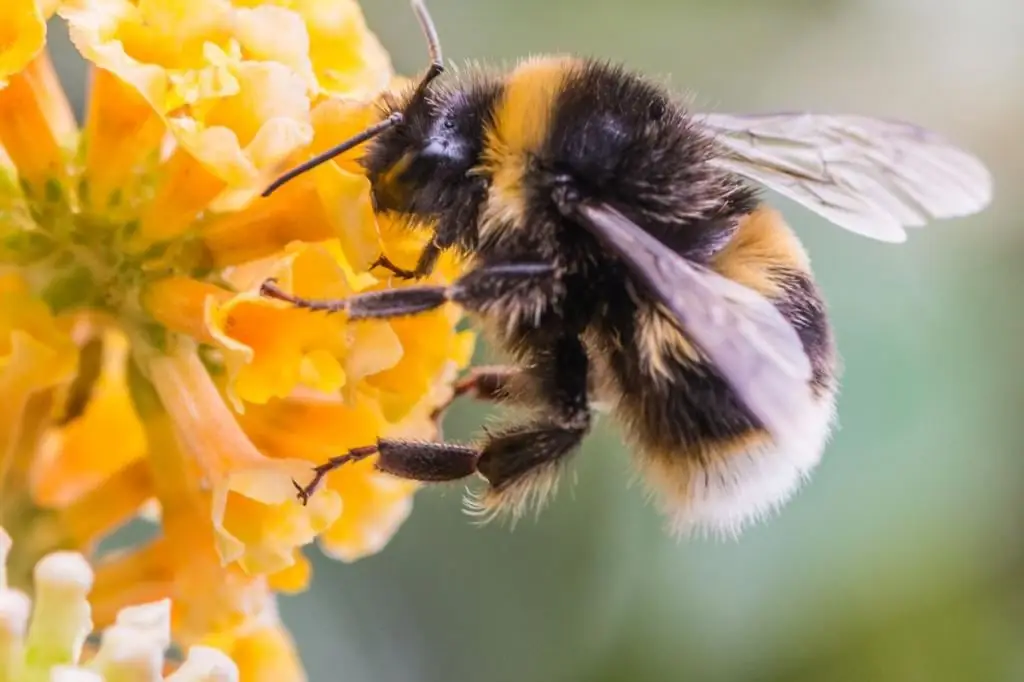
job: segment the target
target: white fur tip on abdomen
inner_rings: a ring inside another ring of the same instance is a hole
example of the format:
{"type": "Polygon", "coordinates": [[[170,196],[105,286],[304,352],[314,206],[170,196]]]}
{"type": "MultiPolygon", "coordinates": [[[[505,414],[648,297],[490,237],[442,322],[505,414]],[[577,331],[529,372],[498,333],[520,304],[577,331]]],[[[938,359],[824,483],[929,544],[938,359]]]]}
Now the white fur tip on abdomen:
{"type": "Polygon", "coordinates": [[[777,444],[768,439],[745,450],[727,454],[717,452],[702,465],[690,460],[684,464],[662,457],[648,458],[646,470],[649,485],[659,497],[673,532],[678,535],[702,534],[735,537],[747,526],[771,514],[789,500],[817,465],[831,433],[834,420],[834,408],[831,400],[826,400],[814,407],[804,422],[805,427],[799,435],[777,444]]]}

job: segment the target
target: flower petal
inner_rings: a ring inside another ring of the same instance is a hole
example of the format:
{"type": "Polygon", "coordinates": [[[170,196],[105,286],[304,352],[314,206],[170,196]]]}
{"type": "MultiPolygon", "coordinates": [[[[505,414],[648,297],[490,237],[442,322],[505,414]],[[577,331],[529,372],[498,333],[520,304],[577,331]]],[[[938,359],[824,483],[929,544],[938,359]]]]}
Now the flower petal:
{"type": "Polygon", "coordinates": [[[81,408],[81,413],[48,433],[35,460],[32,475],[33,496],[39,504],[46,506],[65,506],[145,455],[146,448],[145,435],[129,394],[126,374],[129,350],[128,339],[119,331],[109,329],[97,340],[100,355],[91,360],[98,365],[95,380],[77,390],[86,392],[86,402],[81,408]],[[119,434],[111,441],[110,434],[119,434]]]}
{"type": "Polygon", "coordinates": [[[227,183],[228,187],[236,192],[223,194],[213,206],[213,210],[235,210],[254,198],[281,162],[297,148],[308,144],[312,137],[312,128],[309,122],[309,102],[303,81],[285,66],[272,62],[242,62],[233,69],[239,85],[238,93],[210,101],[201,113],[196,106],[188,113],[176,113],[168,122],[179,143],[227,183]]]}
{"type": "Polygon", "coordinates": [[[44,304],[30,296],[24,283],[16,275],[0,276],[0,403],[5,407],[0,413],[0,471],[4,471],[6,478],[0,478],[0,495],[4,486],[17,486],[26,483],[12,478],[15,474],[27,475],[28,471],[12,471],[11,458],[15,456],[15,446],[25,408],[34,393],[70,380],[77,361],[77,350],[66,330],[60,327],[44,304]]]}
{"type": "Polygon", "coordinates": [[[137,460],[59,510],[59,524],[69,541],[76,547],[82,549],[92,549],[101,540],[136,516],[142,516],[141,510],[147,502],[151,502],[154,488],[150,467],[144,460],[137,460]]]}
{"type": "Polygon", "coordinates": [[[273,460],[262,455],[247,437],[227,407],[191,345],[183,343],[169,355],[151,357],[148,362],[148,370],[162,403],[174,420],[176,432],[185,450],[197,458],[213,488],[212,515],[217,540],[216,544],[223,563],[237,562],[246,572],[267,573],[282,570],[294,562],[294,549],[313,540],[340,513],[340,501],[335,494],[327,493],[314,503],[304,507],[295,500],[291,479],[307,471],[308,463],[295,459],[273,460]]]}
{"type": "Polygon", "coordinates": [[[330,488],[340,492],[344,504],[341,517],[325,532],[321,535],[320,544],[327,554],[342,561],[351,562],[378,552],[385,546],[412,511],[412,495],[419,486],[415,482],[399,479],[380,472],[375,469],[373,460],[367,459],[341,468],[332,474],[330,488]]]}
{"type": "Polygon", "coordinates": [[[47,669],[56,665],[76,663],[86,638],[92,629],[91,610],[86,597],[93,584],[93,572],[83,555],[71,552],[56,552],[45,557],[37,564],[34,572],[35,600],[32,619],[27,636],[26,661],[30,667],[47,669]]]}
{"type": "Polygon", "coordinates": [[[153,397],[153,406],[142,414],[150,445],[148,456],[150,465],[154,471],[153,486],[161,504],[162,534],[154,540],[102,558],[98,561],[95,586],[92,596],[96,621],[101,627],[112,623],[120,610],[133,604],[170,598],[173,602],[172,626],[175,642],[184,646],[197,643],[211,631],[230,631],[257,618],[270,598],[265,581],[246,575],[236,566],[224,566],[215,549],[215,532],[211,518],[210,495],[200,488],[204,484],[197,462],[179,447],[175,426],[153,397]]]}
{"type": "Polygon", "coordinates": [[[275,255],[293,241],[318,242],[334,237],[330,214],[311,182],[298,180],[284,186],[270,196],[251,203],[240,211],[215,214],[201,226],[202,239],[215,265],[219,267],[231,266],[275,255]]]}
{"type": "Polygon", "coordinates": [[[239,668],[241,679],[254,682],[305,682],[307,678],[301,664],[296,646],[291,636],[279,619],[275,601],[270,600],[257,620],[233,630],[214,633],[205,639],[204,645],[217,648],[230,656],[239,668]]]}
{"type": "MultiPolygon", "coordinates": [[[[351,448],[374,443],[379,436],[391,434],[390,427],[371,398],[363,397],[352,403],[343,402],[339,397],[309,395],[273,401],[264,406],[252,406],[240,418],[243,428],[267,455],[274,457],[301,457],[317,463],[351,448]]],[[[342,502],[341,514],[321,536],[321,546],[332,556],[349,562],[379,551],[399,528],[411,509],[413,493],[419,488],[417,483],[392,477],[375,469],[373,457],[358,463],[347,465],[330,474],[311,502],[326,490],[336,491],[342,502]]]]}
{"type": "MultiPolygon", "coordinates": [[[[367,378],[367,384],[380,391],[379,398],[386,417],[391,422],[401,421],[430,391],[439,378],[449,372],[450,362],[460,369],[469,363],[475,343],[475,335],[471,332],[457,332],[457,325],[463,314],[456,306],[446,306],[435,311],[392,320],[391,325],[403,348],[401,360],[392,367],[378,372],[367,378]]],[[[383,252],[399,267],[412,267],[424,245],[425,234],[412,232],[392,221],[382,220],[381,225],[383,252]]],[[[447,285],[457,277],[461,269],[461,263],[454,254],[444,253],[427,282],[447,285]]]]}
{"type": "Polygon", "coordinates": [[[312,572],[312,567],[308,559],[296,550],[294,557],[294,563],[289,567],[268,576],[268,585],[276,592],[282,592],[288,594],[295,594],[305,590],[309,584],[312,572]]]}
{"type": "Polygon", "coordinates": [[[39,202],[54,202],[62,199],[63,187],[68,175],[67,159],[76,142],[77,128],[72,110],[61,87],[48,53],[41,51],[23,70],[12,76],[0,92],[0,144],[17,168],[22,185],[30,199],[39,202]]]}
{"type": "Polygon", "coordinates": [[[337,298],[362,290],[378,280],[367,273],[357,274],[347,263],[337,243],[327,242],[293,248],[287,257],[269,264],[263,272],[249,271],[250,282],[237,282],[244,291],[227,302],[209,305],[207,319],[210,333],[223,347],[231,380],[230,392],[236,399],[260,404],[272,398],[288,396],[299,385],[326,392],[335,391],[368,374],[394,366],[403,352],[387,321],[371,321],[348,324],[344,315],[316,314],[261,297],[255,290],[264,279],[272,277],[305,296],[337,298]]]}
{"type": "MultiPolygon", "coordinates": [[[[140,224],[128,245],[132,251],[142,251],[154,243],[178,237],[189,228],[213,199],[225,189],[227,183],[183,148],[177,146],[169,159],[160,169],[154,196],[145,207],[141,209],[140,224]]],[[[223,140],[229,148],[232,144],[230,140],[223,140]]]]}
{"type": "Polygon", "coordinates": [[[235,8],[224,0],[180,0],[174,3],[143,2],[136,6],[124,0],[69,0],[60,12],[68,21],[71,38],[85,58],[135,88],[141,96],[164,121],[179,145],[179,152],[201,166],[208,179],[197,168],[190,171],[206,182],[185,184],[194,190],[185,196],[203,201],[189,201],[177,212],[188,219],[168,220],[163,209],[173,209],[174,182],[166,182],[142,221],[144,243],[177,236],[210,201],[214,210],[237,209],[252,198],[287,155],[310,142],[308,83],[287,64],[243,58],[241,45],[233,35],[234,31],[247,38],[246,21],[238,22],[235,8]],[[197,193],[194,188],[199,184],[208,191],[197,193]]]}
{"type": "Polygon", "coordinates": [[[165,682],[238,682],[240,675],[237,665],[233,662],[229,656],[218,650],[207,647],[196,646],[191,647],[183,664],[167,678],[165,682]]]}
{"type": "Polygon", "coordinates": [[[103,632],[101,643],[95,656],[89,661],[88,668],[101,674],[103,679],[147,682],[161,679],[165,649],[170,645],[170,600],[163,600],[153,603],[129,607],[119,612],[114,623],[103,632]]]}
{"type": "Polygon", "coordinates": [[[288,66],[304,80],[309,92],[316,92],[317,84],[309,54],[310,44],[305,21],[294,9],[268,4],[262,4],[255,7],[236,9],[233,15],[235,35],[243,51],[253,60],[278,62],[288,66]]]}
{"type": "Polygon", "coordinates": [[[359,3],[354,0],[297,0],[292,6],[304,18],[309,36],[311,60],[322,94],[331,97],[344,97],[354,99],[369,99],[387,86],[391,78],[391,66],[389,57],[374,34],[367,29],[359,3]]]}
{"type": "Polygon", "coordinates": [[[230,292],[213,284],[186,277],[169,277],[151,282],[143,289],[140,299],[145,310],[158,322],[166,328],[187,335],[200,342],[214,344],[215,340],[208,330],[204,318],[207,307],[212,301],[220,305],[232,298],[230,292]]]}
{"type": "Polygon", "coordinates": [[[46,25],[42,6],[35,0],[7,0],[8,5],[4,13],[4,21],[0,23],[0,88],[4,87],[8,78],[19,72],[44,49],[46,38],[46,25]]]}
{"type": "Polygon", "coordinates": [[[164,123],[152,108],[133,87],[109,71],[94,66],[91,71],[84,135],[85,164],[84,173],[86,179],[82,199],[91,210],[104,212],[113,220],[126,220],[138,210],[137,202],[145,195],[144,184],[155,170],[161,143],[167,131],[164,123]]]}

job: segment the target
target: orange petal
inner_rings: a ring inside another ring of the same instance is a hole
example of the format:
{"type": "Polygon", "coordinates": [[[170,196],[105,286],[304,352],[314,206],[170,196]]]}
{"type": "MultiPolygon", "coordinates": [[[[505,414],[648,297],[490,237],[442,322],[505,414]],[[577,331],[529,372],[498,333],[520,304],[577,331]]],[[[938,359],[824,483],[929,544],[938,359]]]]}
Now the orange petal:
{"type": "Polygon", "coordinates": [[[91,552],[97,542],[138,514],[140,509],[153,493],[151,472],[146,461],[136,460],[64,508],[59,511],[60,525],[75,548],[91,552]]]}
{"type": "Polygon", "coordinates": [[[68,0],[60,11],[68,21],[72,40],[86,59],[132,86],[163,120],[178,145],[179,153],[205,172],[186,167],[192,177],[188,183],[180,179],[182,168],[176,167],[141,220],[144,245],[179,235],[201,209],[236,210],[252,199],[280,163],[296,149],[310,143],[308,83],[290,67],[278,62],[245,58],[235,32],[245,35],[245,21],[237,21],[236,10],[226,0],[178,0],[172,3],[145,2],[135,6],[125,0],[68,0]],[[185,199],[179,207],[173,201],[179,195],[185,199]]]}
{"type": "Polygon", "coordinates": [[[282,592],[288,594],[296,594],[306,589],[311,579],[312,567],[308,559],[296,550],[294,557],[294,563],[289,567],[268,576],[268,585],[276,592],[282,592]]]}
{"type": "Polygon", "coordinates": [[[372,444],[385,430],[387,423],[372,400],[363,396],[349,403],[336,396],[309,393],[295,394],[287,399],[273,400],[264,405],[250,405],[239,418],[242,427],[256,445],[268,456],[281,459],[296,457],[317,463],[352,448],[372,444]]]}
{"type": "Polygon", "coordinates": [[[89,397],[80,414],[68,423],[51,430],[42,442],[32,474],[32,492],[38,503],[45,506],[65,506],[143,456],[146,448],[145,436],[132,402],[127,383],[128,339],[123,333],[110,329],[100,337],[102,357],[95,359],[100,365],[96,379],[90,386],[84,388],[89,397]],[[110,434],[118,434],[116,439],[110,440],[110,434]]]}
{"type": "MultiPolygon", "coordinates": [[[[389,434],[392,429],[371,399],[364,397],[347,404],[336,397],[309,396],[273,401],[264,406],[253,406],[240,418],[243,428],[265,453],[274,457],[302,457],[318,463],[349,449],[374,443],[380,436],[389,434]]],[[[381,550],[401,525],[411,510],[413,493],[419,488],[417,483],[392,477],[375,469],[372,457],[356,464],[345,465],[325,478],[324,489],[336,491],[342,502],[341,514],[321,536],[320,544],[328,554],[346,561],[353,561],[381,550]]]]}
{"type": "Polygon", "coordinates": [[[139,95],[138,91],[107,70],[93,67],[91,73],[84,137],[86,183],[83,199],[91,209],[130,215],[136,208],[134,201],[143,194],[141,186],[146,171],[151,172],[158,160],[159,146],[166,132],[164,123],[149,104],[139,95]]]}
{"type": "Polygon", "coordinates": [[[36,201],[57,201],[61,199],[68,172],[66,165],[69,154],[75,143],[77,129],[72,110],[61,87],[48,54],[43,50],[24,69],[10,78],[6,87],[0,89],[0,143],[17,168],[23,187],[30,198],[36,201]]]}
{"type": "Polygon", "coordinates": [[[318,495],[307,507],[296,502],[291,479],[304,474],[309,464],[297,459],[278,460],[267,458],[255,448],[229,410],[201,362],[192,343],[180,342],[169,354],[150,357],[147,362],[150,377],[163,405],[173,419],[177,435],[185,450],[196,458],[212,485],[212,519],[216,533],[216,546],[224,564],[236,562],[247,571],[257,573],[278,572],[294,562],[294,549],[308,543],[339,514],[340,502],[335,494],[318,495]]]}
{"type": "Polygon", "coordinates": [[[332,219],[311,181],[302,179],[289,183],[267,198],[254,201],[240,211],[217,214],[202,226],[202,238],[216,266],[221,267],[235,265],[275,254],[294,241],[316,242],[332,238],[332,219]]]}
{"type": "Polygon", "coordinates": [[[412,496],[418,487],[417,483],[396,478],[376,470],[372,458],[340,468],[333,473],[328,488],[341,494],[343,505],[341,516],[320,536],[320,545],[328,555],[343,561],[350,562],[379,552],[389,541],[408,516],[412,509],[412,496]]]}
{"type": "MultiPolygon", "coordinates": [[[[13,453],[12,449],[19,431],[23,411],[33,393],[68,381],[73,374],[77,361],[77,350],[67,333],[52,317],[44,304],[32,298],[16,276],[0,276],[0,403],[5,407],[0,413],[0,471],[6,471],[13,453]]],[[[0,478],[0,487],[7,482],[0,478]]]]}
{"type": "Polygon", "coordinates": [[[147,284],[140,297],[141,303],[145,309],[153,318],[167,329],[186,334],[200,342],[214,344],[215,340],[208,330],[205,320],[205,311],[210,302],[223,303],[231,298],[231,293],[215,285],[185,277],[170,277],[147,284]]]}
{"type": "MultiPolygon", "coordinates": [[[[349,324],[344,315],[326,315],[302,310],[262,297],[250,289],[222,304],[210,306],[207,319],[210,332],[224,349],[227,367],[232,378],[230,392],[235,399],[255,403],[286,396],[299,385],[325,392],[335,391],[366,375],[393,366],[400,358],[402,350],[388,322],[376,321],[349,324]]],[[[272,275],[285,287],[305,296],[332,298],[342,297],[376,282],[376,278],[366,273],[356,273],[347,263],[337,243],[296,246],[285,259],[275,263],[260,276],[253,272],[254,281],[238,284],[247,289],[258,287],[261,280],[272,275]]]]}
{"type": "MultiPolygon", "coordinates": [[[[372,125],[380,121],[382,109],[374,102],[359,100],[332,98],[317,102],[311,113],[314,137],[309,149],[302,152],[310,157],[323,152],[342,141],[362,132],[372,125]]],[[[364,171],[358,160],[366,150],[365,145],[357,147],[335,158],[332,163],[353,174],[362,174],[364,171]]]]}
{"type": "Polygon", "coordinates": [[[290,8],[266,4],[236,9],[233,14],[235,35],[244,53],[252,60],[278,62],[288,66],[302,78],[311,93],[318,88],[309,55],[309,38],[305,23],[300,15],[290,8]]]}
{"type": "Polygon", "coordinates": [[[226,182],[229,191],[220,196],[212,206],[213,210],[237,210],[257,196],[281,162],[296,149],[309,143],[312,138],[312,129],[309,123],[309,102],[303,81],[287,67],[273,62],[242,62],[233,69],[239,84],[239,93],[210,101],[201,113],[193,109],[191,117],[185,115],[169,118],[169,125],[178,142],[226,182]]]}
{"type": "Polygon", "coordinates": [[[331,164],[325,164],[312,173],[320,205],[324,206],[332,233],[338,240],[348,262],[361,269],[367,269],[377,259],[381,252],[378,226],[370,198],[370,183],[364,175],[352,173],[331,164]]]}
{"type": "Polygon", "coordinates": [[[201,473],[190,455],[181,450],[175,426],[168,415],[160,411],[158,404],[145,411],[144,422],[150,446],[147,459],[153,472],[152,485],[161,503],[162,535],[157,539],[102,558],[97,565],[96,583],[92,596],[95,620],[100,627],[111,622],[118,610],[133,603],[168,598],[173,600],[172,626],[176,643],[184,645],[196,644],[211,631],[231,631],[255,620],[263,613],[270,597],[265,581],[245,575],[237,566],[223,566],[215,548],[215,531],[211,519],[210,496],[201,489],[206,486],[201,473]]]}
{"type": "Polygon", "coordinates": [[[226,181],[219,177],[186,150],[178,147],[161,169],[155,196],[142,211],[140,229],[131,242],[133,250],[139,251],[154,243],[177,237],[187,230],[200,213],[227,185],[226,181]]]}
{"type": "MultiPolygon", "coordinates": [[[[270,196],[250,203],[236,212],[226,212],[210,219],[202,227],[203,239],[216,264],[224,266],[268,256],[295,240],[313,242],[335,237],[341,241],[347,257],[357,267],[366,269],[380,253],[377,225],[370,198],[369,182],[356,159],[359,149],[322,165],[286,184],[270,196]]],[[[314,107],[312,118],[315,135],[312,143],[289,157],[285,165],[297,164],[350,136],[363,130],[379,118],[377,107],[364,103],[326,100],[314,107]]]]}

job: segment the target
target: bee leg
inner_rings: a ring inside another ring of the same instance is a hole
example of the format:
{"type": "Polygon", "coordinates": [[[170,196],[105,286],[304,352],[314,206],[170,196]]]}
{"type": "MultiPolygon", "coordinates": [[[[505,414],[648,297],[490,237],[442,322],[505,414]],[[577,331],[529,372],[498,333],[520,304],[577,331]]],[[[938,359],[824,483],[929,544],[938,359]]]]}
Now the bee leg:
{"type": "Polygon", "coordinates": [[[480,208],[486,201],[489,183],[480,176],[475,176],[468,181],[472,183],[472,199],[445,213],[435,226],[432,237],[420,253],[415,266],[412,270],[401,268],[392,263],[383,253],[369,268],[380,267],[385,268],[401,279],[420,279],[431,274],[442,252],[454,246],[465,233],[465,225],[477,225],[480,208]]]}
{"type": "Polygon", "coordinates": [[[351,449],[344,454],[332,458],[313,468],[314,475],[310,482],[303,486],[294,481],[298,499],[305,505],[328,473],[347,464],[360,461],[373,455],[378,455],[375,468],[398,477],[425,482],[440,482],[456,480],[473,474],[476,470],[476,462],[480,455],[479,449],[469,446],[455,444],[391,439],[379,439],[376,444],[351,449]]]}
{"type": "Polygon", "coordinates": [[[291,303],[297,307],[326,312],[346,312],[351,320],[390,318],[421,313],[435,309],[450,301],[471,308],[479,308],[496,298],[513,295],[519,292],[536,290],[539,284],[553,282],[556,269],[554,265],[543,263],[514,263],[484,266],[465,274],[449,286],[414,286],[364,293],[341,299],[312,300],[291,295],[283,291],[270,279],[261,286],[261,295],[291,303]]]}
{"type": "Polygon", "coordinates": [[[540,504],[544,495],[551,491],[566,458],[575,451],[589,431],[591,424],[591,411],[588,404],[588,360],[584,347],[576,335],[566,335],[556,340],[549,348],[538,350],[527,373],[542,407],[543,416],[490,435],[483,448],[476,468],[487,480],[490,486],[478,503],[485,509],[511,508],[516,513],[530,498],[540,504]]]}
{"type": "Polygon", "coordinates": [[[453,394],[447,401],[435,408],[431,416],[433,420],[437,421],[443,418],[444,414],[454,401],[460,397],[467,396],[483,401],[496,402],[506,397],[508,388],[513,378],[520,374],[520,370],[516,367],[506,366],[485,366],[471,368],[468,374],[454,383],[453,388],[453,394]]]}
{"type": "Polygon", "coordinates": [[[385,254],[381,253],[375,261],[370,265],[369,269],[371,270],[377,267],[383,268],[389,271],[394,275],[402,279],[412,279],[417,277],[416,272],[402,268],[394,264],[385,254]]]}

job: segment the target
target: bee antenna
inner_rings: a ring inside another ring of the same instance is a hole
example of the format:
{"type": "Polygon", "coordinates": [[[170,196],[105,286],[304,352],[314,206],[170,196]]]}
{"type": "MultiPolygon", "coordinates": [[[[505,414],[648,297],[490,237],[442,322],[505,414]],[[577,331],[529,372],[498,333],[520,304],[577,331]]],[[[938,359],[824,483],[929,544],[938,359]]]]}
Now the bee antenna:
{"type": "MultiPolygon", "coordinates": [[[[276,179],[260,195],[266,198],[283,185],[298,176],[398,125],[405,119],[401,112],[394,112],[384,120],[349,138],[286,172],[276,179]]],[[[444,72],[442,49],[435,25],[423,0],[411,0],[411,4],[425,38],[431,63],[423,77],[418,84],[409,102],[414,102],[425,96],[427,88],[432,81],[444,72]]]]}
{"type": "Polygon", "coordinates": [[[391,128],[401,123],[404,117],[401,112],[395,112],[382,121],[353,136],[305,162],[293,168],[279,177],[262,192],[260,196],[267,197],[284,184],[298,176],[347,151],[391,128]]]}
{"type": "MultiPolygon", "coordinates": [[[[308,161],[297,166],[269,184],[259,196],[268,197],[283,184],[328,161],[375,137],[388,129],[400,124],[405,118],[400,112],[396,112],[382,121],[351,137],[333,146],[326,152],[317,155],[308,161]]],[[[430,65],[409,101],[414,102],[424,96],[430,83],[444,72],[444,58],[441,54],[441,42],[437,35],[437,30],[423,0],[412,0],[413,9],[420,24],[420,28],[427,43],[427,51],[430,55],[430,65]]]]}
{"type": "Polygon", "coordinates": [[[443,61],[442,50],[438,34],[432,19],[426,6],[423,0],[412,0],[412,8],[419,22],[426,41],[429,55],[432,64],[443,71],[443,61]]]}
{"type": "Polygon", "coordinates": [[[409,102],[409,105],[423,98],[430,83],[444,72],[444,66],[442,50],[439,37],[436,28],[429,12],[423,0],[411,0],[412,8],[416,16],[427,45],[430,62],[428,69],[418,84],[409,102]]]}

